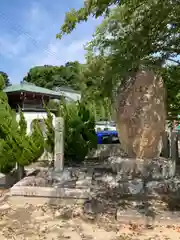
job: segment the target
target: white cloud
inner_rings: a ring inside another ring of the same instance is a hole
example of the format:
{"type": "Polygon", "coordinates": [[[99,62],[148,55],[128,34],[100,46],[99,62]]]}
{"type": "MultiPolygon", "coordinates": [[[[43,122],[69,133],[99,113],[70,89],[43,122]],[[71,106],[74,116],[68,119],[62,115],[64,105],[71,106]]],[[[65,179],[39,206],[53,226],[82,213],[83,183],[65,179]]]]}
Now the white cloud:
{"type": "MultiPolygon", "coordinates": [[[[23,12],[23,17],[24,19],[23,24],[23,28],[19,33],[17,28],[17,32],[19,36],[15,37],[7,31],[7,33],[0,35],[0,54],[7,60],[9,59],[13,65],[11,66],[10,73],[8,72],[13,82],[18,82],[23,79],[24,76],[28,71],[31,67],[39,65],[59,65],[63,64],[68,61],[73,61],[77,60],[83,63],[84,59],[84,46],[91,38],[91,33],[85,26],[85,29],[82,28],[82,33],[77,36],[72,35],[67,37],[62,40],[56,40],[56,33],[58,32],[60,24],[61,24],[58,20],[54,15],[52,11],[50,12],[42,6],[37,3],[32,3],[31,8],[23,12]]],[[[92,25],[95,27],[96,23],[92,21],[92,25]]]]}
{"type": "Polygon", "coordinates": [[[38,51],[24,57],[23,60],[24,62],[29,63],[34,66],[38,66],[47,64],[48,65],[59,65],[63,64],[68,61],[73,61],[77,60],[81,62],[85,61],[84,60],[84,53],[85,53],[83,48],[84,44],[89,40],[87,39],[83,39],[85,40],[79,40],[75,41],[69,45],[68,46],[64,44],[57,40],[58,41],[52,41],[52,42],[48,44],[47,48],[42,51],[38,51]]]}
{"type": "Polygon", "coordinates": [[[20,35],[16,38],[12,38],[12,36],[10,35],[1,35],[0,38],[0,51],[1,55],[2,55],[7,58],[11,58],[12,59],[16,57],[21,56],[22,53],[26,51],[27,44],[27,40],[24,35],[20,35]]]}

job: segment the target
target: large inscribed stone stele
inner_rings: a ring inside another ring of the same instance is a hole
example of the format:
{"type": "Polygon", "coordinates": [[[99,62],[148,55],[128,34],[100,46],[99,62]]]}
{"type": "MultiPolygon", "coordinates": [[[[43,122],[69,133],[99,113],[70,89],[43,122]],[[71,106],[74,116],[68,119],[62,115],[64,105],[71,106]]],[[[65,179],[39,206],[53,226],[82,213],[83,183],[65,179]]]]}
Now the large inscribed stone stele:
{"type": "Polygon", "coordinates": [[[165,95],[165,90],[162,78],[154,73],[153,71],[140,71],[135,74],[135,76],[128,79],[124,85],[124,86],[119,89],[117,100],[117,126],[119,134],[122,147],[129,157],[141,158],[154,158],[160,156],[161,146],[160,148],[162,134],[165,130],[166,120],[165,95]]]}

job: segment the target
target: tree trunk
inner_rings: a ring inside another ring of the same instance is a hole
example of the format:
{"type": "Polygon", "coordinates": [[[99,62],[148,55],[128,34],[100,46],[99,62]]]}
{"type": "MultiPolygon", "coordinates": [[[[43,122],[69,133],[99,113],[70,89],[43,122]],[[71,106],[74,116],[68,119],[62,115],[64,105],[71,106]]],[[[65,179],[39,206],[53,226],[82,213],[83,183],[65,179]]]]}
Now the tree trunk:
{"type": "Polygon", "coordinates": [[[126,82],[123,87],[121,87],[118,93],[116,105],[117,113],[117,127],[119,134],[121,143],[123,150],[127,153],[128,157],[137,158],[155,158],[160,156],[162,145],[162,136],[165,130],[166,122],[165,94],[165,90],[162,78],[156,75],[151,71],[140,71],[133,77],[129,78],[126,82]]]}

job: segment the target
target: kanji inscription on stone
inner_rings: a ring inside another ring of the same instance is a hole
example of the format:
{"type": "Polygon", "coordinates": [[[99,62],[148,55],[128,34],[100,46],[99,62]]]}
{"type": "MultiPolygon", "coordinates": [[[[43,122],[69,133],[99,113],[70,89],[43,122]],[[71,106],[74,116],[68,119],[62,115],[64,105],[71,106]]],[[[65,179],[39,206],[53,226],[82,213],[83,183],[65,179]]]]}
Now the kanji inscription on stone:
{"type": "Polygon", "coordinates": [[[55,171],[63,171],[64,165],[64,122],[63,118],[59,117],[56,118],[55,129],[55,148],[54,155],[55,157],[54,161],[54,165],[55,171]]]}

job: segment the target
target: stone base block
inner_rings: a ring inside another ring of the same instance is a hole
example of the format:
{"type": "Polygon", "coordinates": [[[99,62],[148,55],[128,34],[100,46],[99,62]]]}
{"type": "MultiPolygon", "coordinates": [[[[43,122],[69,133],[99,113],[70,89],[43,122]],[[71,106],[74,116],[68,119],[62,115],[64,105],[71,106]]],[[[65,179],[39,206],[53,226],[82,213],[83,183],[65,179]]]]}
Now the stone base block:
{"type": "Polygon", "coordinates": [[[121,180],[115,175],[110,175],[110,174],[97,179],[99,181],[99,185],[105,185],[109,192],[109,194],[111,194],[110,192],[118,194],[119,197],[130,196],[141,195],[142,197],[147,196],[174,196],[180,198],[180,178],[176,178],[176,177],[170,179],[158,180],[151,181],[153,180],[147,181],[142,180],[144,179],[136,178],[132,180],[124,180],[126,179],[121,180]]]}
{"type": "Polygon", "coordinates": [[[117,157],[110,157],[108,160],[113,172],[117,173],[119,177],[119,179],[125,179],[144,178],[156,180],[163,179],[167,179],[175,176],[175,163],[173,160],[169,159],[161,158],[161,157],[154,159],[137,159],[133,158],[117,157]]]}
{"type": "Polygon", "coordinates": [[[20,186],[16,186],[16,185],[11,188],[10,193],[13,196],[24,196],[39,197],[58,198],[67,198],[80,199],[84,199],[89,198],[90,190],[91,189],[80,189],[60,188],[42,187],[38,187],[20,186]]]}
{"type": "Polygon", "coordinates": [[[87,199],[90,195],[90,190],[92,177],[90,177],[84,172],[80,170],[76,173],[75,169],[66,169],[61,172],[57,172],[50,170],[42,170],[38,172],[31,176],[26,177],[17,183],[12,187],[10,191],[11,195],[16,196],[30,196],[39,197],[60,198],[84,199],[87,199]]]}

